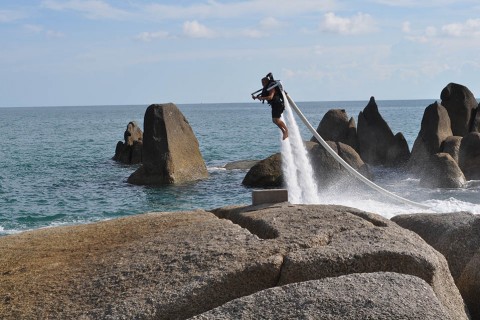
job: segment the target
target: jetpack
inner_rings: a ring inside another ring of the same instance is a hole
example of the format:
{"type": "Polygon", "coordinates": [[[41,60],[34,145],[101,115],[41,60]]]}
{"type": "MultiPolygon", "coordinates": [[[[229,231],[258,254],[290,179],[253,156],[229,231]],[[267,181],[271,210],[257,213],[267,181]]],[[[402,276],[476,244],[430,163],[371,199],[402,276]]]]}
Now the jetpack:
{"type": "MultiPolygon", "coordinates": [[[[272,73],[270,71],[265,77],[268,81],[268,83],[266,89],[267,91],[271,91],[269,90],[279,87],[277,88],[281,91],[279,92],[283,92],[283,87],[280,81],[281,80],[275,80],[272,73]]],[[[254,98],[258,96],[258,94],[264,90],[264,88],[262,88],[252,93],[252,98],[254,98]]]]}

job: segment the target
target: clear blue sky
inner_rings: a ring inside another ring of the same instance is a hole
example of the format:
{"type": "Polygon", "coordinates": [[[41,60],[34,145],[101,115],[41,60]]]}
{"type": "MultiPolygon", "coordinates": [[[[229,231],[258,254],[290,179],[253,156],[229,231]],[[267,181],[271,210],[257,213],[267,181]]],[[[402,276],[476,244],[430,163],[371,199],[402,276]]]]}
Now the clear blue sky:
{"type": "Polygon", "coordinates": [[[456,82],[467,86],[479,99],[480,95],[480,3],[476,0],[366,0],[362,1],[262,0],[155,1],[143,0],[46,0],[42,1],[2,0],[0,4],[0,107],[122,104],[240,102],[251,101],[249,94],[260,87],[260,78],[270,71],[282,81],[287,91],[296,101],[367,100],[372,95],[379,99],[401,99],[438,98],[443,87],[450,82],[456,82]]]}

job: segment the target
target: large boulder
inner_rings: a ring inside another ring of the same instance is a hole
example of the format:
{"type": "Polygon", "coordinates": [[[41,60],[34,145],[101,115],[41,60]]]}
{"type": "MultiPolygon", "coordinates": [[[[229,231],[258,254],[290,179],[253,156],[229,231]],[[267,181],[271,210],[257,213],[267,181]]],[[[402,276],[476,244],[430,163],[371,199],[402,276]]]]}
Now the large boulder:
{"type": "Polygon", "coordinates": [[[251,168],[247,173],[242,182],[242,184],[248,187],[258,187],[262,188],[279,187],[283,186],[282,161],[280,152],[273,155],[265,159],[258,162],[254,165],[251,168]]]}
{"type": "MultiPolygon", "coordinates": [[[[215,209],[214,214],[203,211],[146,214],[86,225],[43,229],[0,238],[0,319],[185,319],[205,312],[235,299],[278,286],[311,280],[325,280],[325,285],[330,288],[334,285],[355,287],[361,298],[373,309],[372,314],[379,314],[396,301],[401,305],[413,307],[411,301],[422,301],[418,311],[430,305],[454,319],[467,319],[462,300],[450,274],[444,257],[413,233],[380,216],[348,207],[293,205],[286,203],[270,206],[249,206],[215,209]],[[383,298],[374,290],[365,290],[370,280],[372,288],[386,288],[387,295],[383,298]],[[356,275],[360,273],[376,273],[380,272],[395,273],[399,275],[356,275]],[[411,288],[409,299],[402,292],[411,288]],[[330,278],[350,276],[335,280],[330,278]]],[[[337,300],[341,306],[327,306],[333,310],[350,305],[348,301],[337,300]]],[[[343,287],[338,293],[346,292],[347,287],[343,287]]]]}
{"type": "Polygon", "coordinates": [[[416,276],[422,279],[431,286],[436,296],[452,319],[467,319],[464,304],[451,276],[445,258],[415,234],[378,215],[351,208],[335,206],[300,205],[278,204],[264,208],[245,206],[221,208],[213,211],[218,217],[228,219],[249,230],[256,235],[273,243],[284,253],[282,271],[278,281],[279,285],[322,279],[357,273],[392,272],[416,276]]]}
{"type": "Polygon", "coordinates": [[[275,286],[280,272],[283,257],[247,230],[204,211],[145,214],[88,225],[44,229],[0,238],[0,319],[80,319],[87,320],[110,319],[184,319],[211,309],[236,298],[275,286]]]}
{"type": "MultiPolygon", "coordinates": [[[[327,188],[340,179],[349,176],[347,172],[323,146],[317,143],[313,142],[308,142],[306,145],[309,155],[310,160],[315,176],[315,181],[317,182],[317,186],[321,189],[327,188]]],[[[338,149],[336,143],[331,141],[326,141],[326,142],[338,155],[338,149]]]]}
{"type": "Polygon", "coordinates": [[[455,212],[457,213],[431,214],[424,213],[401,215],[394,216],[391,220],[402,227],[410,230],[418,234],[429,244],[445,256],[448,262],[451,273],[454,279],[457,280],[470,260],[480,247],[480,216],[465,212],[455,212]]]}
{"type": "Polygon", "coordinates": [[[480,262],[480,216],[465,212],[455,212],[457,213],[437,214],[420,214],[398,215],[390,219],[403,227],[415,232],[423,238],[430,245],[444,255],[447,260],[451,273],[472,315],[472,319],[480,319],[479,295],[480,289],[480,275],[478,266],[480,262]]]}
{"type": "Polygon", "coordinates": [[[368,166],[361,158],[354,148],[349,145],[340,142],[336,142],[334,150],[336,150],[338,155],[348,164],[354,169],[360,173],[364,176],[369,179],[374,178],[368,166]]]}
{"type": "Polygon", "coordinates": [[[476,132],[473,132],[466,135],[462,140],[459,150],[459,165],[464,173],[467,180],[480,180],[480,133],[476,132]]]}
{"type": "MultiPolygon", "coordinates": [[[[307,141],[305,145],[315,175],[315,179],[321,188],[326,188],[342,179],[353,179],[343,167],[318,143],[307,141]]],[[[269,188],[282,186],[284,182],[281,153],[277,153],[255,164],[248,172],[242,182],[243,185],[250,187],[269,188]]],[[[372,177],[368,167],[353,148],[345,144],[338,142],[327,141],[326,143],[344,160],[352,167],[370,180],[372,177]]]]}
{"type": "Polygon", "coordinates": [[[126,129],[124,133],[124,142],[118,141],[113,159],[114,160],[126,164],[137,164],[142,162],[143,137],[143,133],[135,121],[128,122],[128,124],[126,129]]]}
{"type": "Polygon", "coordinates": [[[437,101],[426,108],[422,119],[420,131],[414,143],[408,165],[409,170],[413,173],[417,174],[423,171],[428,165],[432,156],[433,155],[440,152],[440,148],[443,142],[449,137],[453,135],[450,125],[450,119],[447,110],[441,105],[437,101]]]}
{"type": "Polygon", "coordinates": [[[453,135],[458,136],[464,136],[470,132],[472,128],[475,116],[474,113],[477,107],[478,103],[470,90],[466,87],[462,85],[454,83],[449,83],[442,91],[440,96],[441,98],[441,103],[447,110],[450,118],[453,135]]]}
{"type": "MultiPolygon", "coordinates": [[[[350,146],[358,152],[358,140],[356,132],[355,120],[352,118],[349,119],[347,114],[344,109],[331,109],[324,115],[318,126],[317,131],[322,138],[326,141],[341,142],[350,146]]],[[[316,138],[312,137],[310,141],[317,142],[316,138]]]]}
{"type": "Polygon", "coordinates": [[[238,319],[340,319],[344,320],[375,319],[379,320],[422,319],[436,320],[441,319],[453,319],[444,308],[429,285],[419,278],[403,274],[383,272],[352,274],[338,277],[307,281],[264,290],[249,296],[240,298],[195,317],[191,320],[238,319]]]}
{"type": "MultiPolygon", "coordinates": [[[[323,146],[317,143],[312,143],[307,143],[307,148],[309,151],[309,155],[315,175],[317,183],[319,187],[326,188],[340,180],[345,181],[345,179],[354,179],[342,165],[331,155],[327,151],[323,146]]],[[[327,144],[348,164],[354,169],[369,179],[372,179],[372,175],[368,167],[364,162],[356,151],[350,146],[340,142],[326,141],[327,144]]]]}
{"type": "Polygon", "coordinates": [[[156,185],[180,183],[198,180],[208,177],[208,172],[206,166],[199,149],[199,145],[191,127],[186,119],[179,109],[172,103],[166,104],[154,104],[149,106],[146,111],[144,119],[144,124],[143,165],[128,178],[128,182],[137,185],[156,185]]]}
{"type": "Polygon", "coordinates": [[[403,135],[395,137],[392,131],[386,122],[380,114],[376,103],[374,97],[371,97],[369,102],[362,112],[359,113],[358,120],[358,125],[357,132],[359,144],[359,153],[362,159],[368,164],[375,165],[398,166],[404,164],[410,155],[406,141],[403,137],[403,135]]]}
{"type": "Polygon", "coordinates": [[[455,160],[447,153],[437,153],[430,158],[430,161],[420,175],[420,185],[425,187],[434,188],[461,188],[465,186],[466,182],[465,177],[455,160]]]}

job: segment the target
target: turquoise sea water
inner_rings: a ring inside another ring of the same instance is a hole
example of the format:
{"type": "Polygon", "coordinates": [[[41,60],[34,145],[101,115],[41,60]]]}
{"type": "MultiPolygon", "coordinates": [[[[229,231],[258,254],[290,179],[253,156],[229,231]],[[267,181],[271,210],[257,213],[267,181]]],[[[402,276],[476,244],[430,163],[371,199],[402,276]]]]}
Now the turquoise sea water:
{"type": "MultiPolygon", "coordinates": [[[[208,179],[194,183],[154,188],[128,185],[125,180],[137,167],[119,164],[111,160],[117,141],[123,140],[123,133],[129,121],[135,121],[143,128],[143,118],[147,105],[121,106],[38,107],[24,108],[0,108],[0,135],[3,139],[0,156],[0,235],[26,230],[56,225],[84,223],[146,212],[201,209],[206,209],[235,204],[247,204],[251,202],[251,190],[242,186],[241,182],[247,171],[241,170],[225,170],[221,168],[228,162],[251,159],[263,159],[280,150],[279,130],[271,123],[269,106],[256,103],[227,104],[194,104],[178,106],[188,120],[196,135],[210,174],[208,179]]],[[[411,200],[429,204],[434,212],[448,212],[462,210],[480,213],[480,181],[471,181],[466,189],[426,189],[419,187],[416,179],[376,168],[376,182],[385,188],[411,200]]],[[[423,111],[433,100],[377,101],[379,111],[395,133],[402,131],[411,148],[419,130],[423,111]]],[[[322,195],[322,202],[348,205],[390,217],[398,213],[420,212],[416,209],[392,203],[363,188],[348,191],[340,184],[322,195]]],[[[327,110],[333,108],[342,108],[357,121],[359,112],[367,105],[368,100],[341,102],[301,102],[297,103],[315,128],[327,110]]],[[[311,134],[302,126],[303,140],[310,140],[311,134]]]]}

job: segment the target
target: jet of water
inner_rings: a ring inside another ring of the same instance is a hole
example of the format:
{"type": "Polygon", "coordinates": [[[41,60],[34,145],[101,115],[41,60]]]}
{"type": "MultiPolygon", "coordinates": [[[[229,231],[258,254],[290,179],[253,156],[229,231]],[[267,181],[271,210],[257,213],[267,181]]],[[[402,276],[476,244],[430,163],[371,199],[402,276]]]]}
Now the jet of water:
{"type": "Polygon", "coordinates": [[[282,159],[282,170],[289,194],[289,202],[297,204],[310,204],[319,203],[318,189],[314,177],[314,173],[309,159],[308,154],[301,136],[300,131],[288,101],[284,94],[286,122],[289,130],[289,137],[282,141],[281,149],[282,159]]]}

